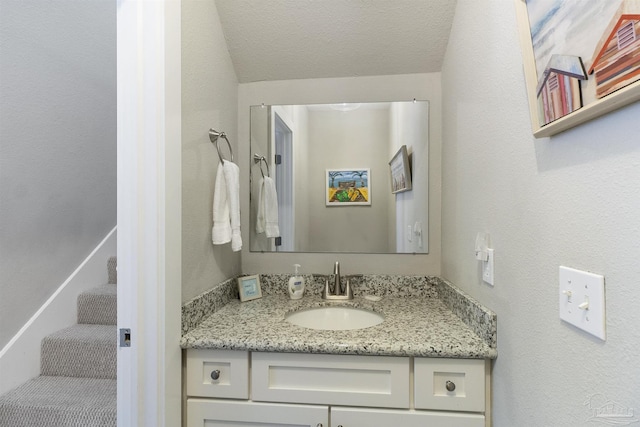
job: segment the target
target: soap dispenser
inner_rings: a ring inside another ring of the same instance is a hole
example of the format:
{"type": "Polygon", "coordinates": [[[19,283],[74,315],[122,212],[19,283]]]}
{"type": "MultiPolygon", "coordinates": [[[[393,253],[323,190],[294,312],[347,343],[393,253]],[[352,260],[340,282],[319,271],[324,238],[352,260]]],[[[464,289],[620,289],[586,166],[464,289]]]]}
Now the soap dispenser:
{"type": "Polygon", "coordinates": [[[294,264],[295,274],[289,279],[288,286],[288,290],[290,299],[294,300],[301,299],[304,293],[305,285],[304,278],[298,274],[298,268],[302,267],[298,264],[294,264]]]}

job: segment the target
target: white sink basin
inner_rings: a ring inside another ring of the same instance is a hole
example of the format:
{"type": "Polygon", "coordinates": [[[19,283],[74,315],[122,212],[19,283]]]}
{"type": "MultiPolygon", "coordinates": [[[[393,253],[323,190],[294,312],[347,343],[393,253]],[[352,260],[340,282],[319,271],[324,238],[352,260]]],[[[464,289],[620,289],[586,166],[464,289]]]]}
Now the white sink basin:
{"type": "Polygon", "coordinates": [[[352,307],[338,306],[328,306],[306,309],[290,313],[285,316],[286,321],[299,326],[312,329],[327,330],[349,330],[366,328],[380,324],[384,321],[383,315],[369,310],[352,307]]]}

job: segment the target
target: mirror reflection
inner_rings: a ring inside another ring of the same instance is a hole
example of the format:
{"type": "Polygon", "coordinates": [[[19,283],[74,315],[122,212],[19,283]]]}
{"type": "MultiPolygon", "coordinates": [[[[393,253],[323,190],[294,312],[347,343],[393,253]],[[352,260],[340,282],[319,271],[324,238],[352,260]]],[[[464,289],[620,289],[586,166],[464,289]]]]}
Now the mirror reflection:
{"type": "Polygon", "coordinates": [[[250,114],[251,138],[250,250],[256,252],[428,253],[428,101],[423,101],[404,102],[252,106],[250,114]]]}

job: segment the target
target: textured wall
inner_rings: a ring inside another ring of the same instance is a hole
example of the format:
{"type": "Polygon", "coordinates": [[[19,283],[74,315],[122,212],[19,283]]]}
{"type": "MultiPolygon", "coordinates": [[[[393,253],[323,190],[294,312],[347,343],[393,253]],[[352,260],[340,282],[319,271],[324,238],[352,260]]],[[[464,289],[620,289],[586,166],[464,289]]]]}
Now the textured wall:
{"type": "MultiPolygon", "coordinates": [[[[294,156],[295,168],[294,173],[298,176],[310,168],[313,162],[309,155],[309,143],[308,127],[309,116],[307,108],[302,106],[295,106],[293,114],[295,118],[295,122],[297,134],[297,144],[294,140],[294,156]]],[[[309,225],[311,213],[309,199],[314,196],[307,191],[307,184],[304,180],[294,179],[294,189],[296,197],[296,206],[295,219],[296,225],[299,229],[308,231],[304,233],[297,232],[295,236],[295,247],[308,247],[310,241],[309,232],[310,228],[309,225]]]]}
{"type": "Polygon", "coordinates": [[[391,115],[390,149],[388,155],[389,160],[396,154],[402,145],[406,145],[408,153],[411,172],[412,187],[411,191],[397,193],[391,196],[394,203],[391,227],[395,245],[393,249],[402,252],[410,252],[423,253],[428,252],[429,236],[428,222],[429,218],[428,208],[429,180],[429,102],[414,103],[406,102],[393,104],[391,115]],[[421,238],[412,233],[410,242],[408,238],[408,227],[416,231],[420,229],[422,234],[421,238]]]}
{"type": "Polygon", "coordinates": [[[3,0],[0,9],[0,318],[0,349],[64,281],[116,224],[116,6],[114,2],[103,0],[87,2],[67,1],[43,2],[3,0]]]}
{"type": "MultiPolygon", "coordinates": [[[[211,1],[182,0],[182,129],[183,156],[182,165],[182,281],[182,302],[187,301],[216,284],[240,273],[240,252],[232,252],[230,244],[213,246],[211,238],[213,189],[219,161],[217,153],[209,139],[208,132],[210,128],[226,132],[234,150],[234,160],[238,164],[237,117],[237,81],[222,32],[215,4],[211,1]]],[[[220,140],[220,147],[224,156],[228,159],[228,150],[225,140],[220,140]]],[[[243,244],[248,247],[248,239],[243,244]]]]}
{"type": "Polygon", "coordinates": [[[584,403],[594,397],[594,403],[609,400],[640,411],[640,328],[640,310],[636,307],[640,297],[638,256],[640,195],[639,103],[632,105],[551,138],[536,140],[531,135],[513,1],[503,0],[477,1],[459,0],[443,71],[443,276],[498,313],[498,358],[494,366],[494,426],[583,426],[594,412],[584,403]],[[607,339],[605,343],[558,320],[558,268],[560,264],[605,275],[607,304],[607,339]],[[479,263],[472,256],[477,231],[489,231],[495,254],[495,288],[482,283],[479,263]]]}
{"type": "Polygon", "coordinates": [[[362,252],[383,253],[387,251],[388,224],[387,218],[390,195],[388,187],[388,172],[389,114],[388,109],[363,109],[346,112],[332,110],[310,111],[309,120],[308,171],[303,177],[308,184],[309,200],[309,235],[310,245],[306,248],[311,252],[334,252],[339,248],[347,252],[362,252]],[[326,169],[361,168],[370,168],[369,179],[371,206],[326,206],[325,196],[326,188],[326,169]]]}
{"type": "MultiPolygon", "coordinates": [[[[269,134],[270,108],[257,106],[251,109],[251,126],[250,135],[251,155],[256,154],[263,156],[267,159],[270,159],[269,134]]],[[[266,250],[271,250],[273,239],[267,238],[265,233],[256,234],[255,221],[258,211],[258,197],[256,196],[250,205],[249,217],[251,217],[249,231],[249,242],[244,242],[251,245],[251,250],[259,251],[266,250]]],[[[261,177],[260,167],[266,170],[265,164],[255,164],[251,161],[251,194],[259,194],[260,189],[261,177]]],[[[271,169],[275,166],[271,163],[271,169]]]]}
{"type": "Polygon", "coordinates": [[[216,0],[226,38],[231,49],[233,61],[240,83],[310,78],[364,76],[435,72],[440,70],[447,43],[447,38],[456,1],[393,0],[361,1],[327,0],[317,1],[284,0],[270,1],[239,0],[216,0]]]}

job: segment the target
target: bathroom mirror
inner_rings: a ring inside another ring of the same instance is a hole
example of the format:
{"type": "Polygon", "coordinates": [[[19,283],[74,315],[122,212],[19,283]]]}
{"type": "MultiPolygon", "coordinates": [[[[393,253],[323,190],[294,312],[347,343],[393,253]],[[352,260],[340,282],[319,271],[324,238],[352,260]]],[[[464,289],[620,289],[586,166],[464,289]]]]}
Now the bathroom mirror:
{"type": "Polygon", "coordinates": [[[297,105],[259,105],[250,107],[250,149],[252,158],[250,172],[250,251],[256,252],[428,253],[428,129],[429,105],[427,101],[297,105]],[[398,192],[398,180],[404,179],[404,173],[411,182],[410,189],[398,192]],[[264,184],[263,176],[272,178],[277,196],[270,200],[269,183],[264,184]],[[279,237],[267,237],[268,232],[258,232],[266,229],[273,232],[276,213],[279,237]]]}

